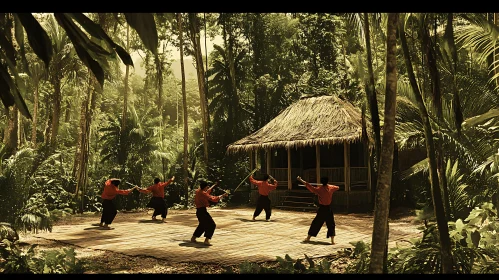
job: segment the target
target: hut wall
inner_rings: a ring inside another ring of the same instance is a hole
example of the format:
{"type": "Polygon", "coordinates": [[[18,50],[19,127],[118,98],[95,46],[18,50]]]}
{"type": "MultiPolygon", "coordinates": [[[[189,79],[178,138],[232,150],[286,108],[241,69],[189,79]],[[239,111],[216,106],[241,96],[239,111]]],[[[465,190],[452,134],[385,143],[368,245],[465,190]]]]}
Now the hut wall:
{"type": "MultiPolygon", "coordinates": [[[[350,197],[349,208],[348,212],[354,213],[358,213],[367,212],[372,210],[371,195],[370,191],[350,191],[350,197]]],[[[343,191],[338,191],[333,194],[332,207],[334,211],[342,213],[347,212],[347,193],[343,191]]],[[[271,201],[271,205],[273,208],[282,204],[284,197],[288,191],[286,190],[274,190],[269,193],[269,197],[271,201]]],[[[259,195],[257,190],[252,190],[249,195],[250,195],[248,206],[255,207],[259,195]]]]}
{"type": "MultiPolygon", "coordinates": [[[[281,205],[284,199],[284,197],[287,193],[287,190],[277,190],[279,189],[272,191],[269,193],[269,198],[271,201],[271,207],[274,207],[278,205],[281,205]]],[[[249,206],[256,206],[256,203],[259,195],[258,190],[252,190],[250,194],[249,202],[249,206]]]]}

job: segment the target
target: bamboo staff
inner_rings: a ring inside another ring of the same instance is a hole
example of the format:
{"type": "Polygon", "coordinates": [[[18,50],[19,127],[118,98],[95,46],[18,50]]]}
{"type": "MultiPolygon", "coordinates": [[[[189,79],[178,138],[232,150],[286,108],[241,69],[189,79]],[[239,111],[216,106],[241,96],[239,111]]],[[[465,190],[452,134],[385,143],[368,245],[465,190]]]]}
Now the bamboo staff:
{"type": "Polygon", "coordinates": [[[138,189],[138,186],[128,182],[124,182],[127,184],[133,187],[134,188],[129,189],[133,191],[134,189],[138,189]]]}
{"type": "Polygon", "coordinates": [[[256,168],[250,172],[240,183],[235,189],[234,192],[249,178],[252,174],[258,170],[258,168],[256,168]]]}

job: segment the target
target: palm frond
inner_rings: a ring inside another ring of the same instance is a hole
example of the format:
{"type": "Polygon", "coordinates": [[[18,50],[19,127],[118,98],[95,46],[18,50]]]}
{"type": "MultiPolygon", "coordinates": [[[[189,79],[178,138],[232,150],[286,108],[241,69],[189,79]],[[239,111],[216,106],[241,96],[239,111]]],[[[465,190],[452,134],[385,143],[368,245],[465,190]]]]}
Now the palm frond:
{"type": "Polygon", "coordinates": [[[429,173],[428,172],[429,165],[427,157],[412,166],[406,170],[402,171],[400,174],[400,178],[401,180],[405,180],[421,172],[425,173],[429,173]]]}

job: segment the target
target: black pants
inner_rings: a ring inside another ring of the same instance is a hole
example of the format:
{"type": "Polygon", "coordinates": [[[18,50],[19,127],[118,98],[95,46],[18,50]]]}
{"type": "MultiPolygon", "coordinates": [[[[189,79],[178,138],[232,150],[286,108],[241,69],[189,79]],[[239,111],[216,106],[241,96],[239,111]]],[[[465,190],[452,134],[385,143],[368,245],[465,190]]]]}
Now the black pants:
{"type": "Polygon", "coordinates": [[[271,216],[271,202],[268,196],[260,195],[258,199],[256,209],[255,209],[253,217],[255,217],[259,216],[263,209],[265,212],[267,221],[271,216]]]}
{"type": "Polygon", "coordinates": [[[166,205],[166,201],[163,198],[159,197],[152,197],[150,201],[147,205],[147,206],[152,208],[154,209],[154,213],[151,215],[154,217],[158,216],[156,215],[161,215],[162,218],[165,219],[167,215],[168,211],[168,209],[166,205]]]}
{"type": "Polygon", "coordinates": [[[211,216],[208,212],[206,207],[200,207],[202,208],[197,208],[196,212],[196,216],[199,222],[199,224],[193,234],[196,238],[200,237],[204,232],[204,237],[211,239],[214,233],[216,226],[215,222],[211,216]]]}
{"type": "Polygon", "coordinates": [[[101,223],[106,223],[104,224],[110,225],[113,221],[117,213],[116,207],[115,206],[113,202],[113,200],[103,199],[103,200],[102,204],[103,208],[101,219],[101,223]]]}
{"type": "Polygon", "coordinates": [[[334,214],[329,205],[319,205],[316,215],[311,224],[308,233],[308,235],[315,237],[316,237],[324,223],[325,222],[328,230],[327,231],[327,238],[332,237],[330,236],[335,236],[335,227],[334,214]]]}

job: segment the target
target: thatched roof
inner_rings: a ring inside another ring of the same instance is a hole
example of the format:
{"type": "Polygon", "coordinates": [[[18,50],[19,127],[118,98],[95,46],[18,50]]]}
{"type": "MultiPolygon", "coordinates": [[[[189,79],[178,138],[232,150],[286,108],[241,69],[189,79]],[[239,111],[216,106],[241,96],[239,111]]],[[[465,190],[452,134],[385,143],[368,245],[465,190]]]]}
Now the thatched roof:
{"type": "MultiPolygon", "coordinates": [[[[229,153],[248,151],[259,149],[274,148],[295,148],[299,147],[341,143],[348,142],[348,143],[362,141],[362,114],[361,110],[343,98],[335,96],[321,96],[313,97],[303,98],[283,110],[280,114],[263,127],[251,134],[229,145],[227,151],[229,153]]],[[[369,136],[370,126],[369,121],[366,120],[367,131],[369,136]]]]}

